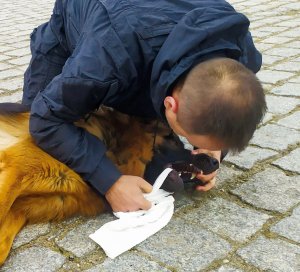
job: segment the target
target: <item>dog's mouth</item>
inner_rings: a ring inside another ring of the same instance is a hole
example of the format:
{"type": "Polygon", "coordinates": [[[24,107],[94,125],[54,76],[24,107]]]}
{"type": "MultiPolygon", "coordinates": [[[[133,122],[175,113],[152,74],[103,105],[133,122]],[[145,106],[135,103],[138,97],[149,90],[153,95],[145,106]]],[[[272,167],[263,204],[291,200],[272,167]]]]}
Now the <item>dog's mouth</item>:
{"type": "Polygon", "coordinates": [[[194,155],[191,162],[182,161],[178,161],[170,163],[165,166],[171,168],[175,171],[170,172],[169,176],[168,176],[163,185],[164,189],[175,192],[178,191],[183,190],[184,184],[192,182],[199,184],[205,184],[196,177],[200,173],[205,175],[209,174],[215,171],[219,168],[219,161],[216,159],[205,154],[194,155]]]}
{"type": "Polygon", "coordinates": [[[202,172],[201,170],[192,164],[190,163],[183,162],[179,161],[181,162],[176,162],[168,164],[167,167],[171,168],[177,172],[179,177],[184,181],[182,182],[187,182],[192,180],[196,178],[196,176],[202,172]]]}
{"type": "Polygon", "coordinates": [[[202,153],[197,155],[192,156],[192,158],[191,162],[187,163],[186,161],[178,161],[171,163],[166,166],[173,169],[178,172],[179,176],[182,178],[183,182],[187,182],[191,181],[195,179],[197,175],[201,173],[205,175],[209,174],[215,171],[219,168],[219,161],[216,159],[207,155],[207,154],[202,153]]]}
{"type": "Polygon", "coordinates": [[[184,184],[188,183],[203,184],[199,178],[199,174],[207,175],[216,171],[219,167],[219,161],[213,157],[208,155],[204,153],[193,155],[188,151],[181,151],[180,154],[173,152],[163,152],[164,150],[160,151],[162,152],[158,152],[151,162],[147,166],[145,171],[144,178],[152,183],[157,177],[165,168],[169,168],[173,169],[163,184],[162,189],[172,192],[183,190],[184,184]]]}

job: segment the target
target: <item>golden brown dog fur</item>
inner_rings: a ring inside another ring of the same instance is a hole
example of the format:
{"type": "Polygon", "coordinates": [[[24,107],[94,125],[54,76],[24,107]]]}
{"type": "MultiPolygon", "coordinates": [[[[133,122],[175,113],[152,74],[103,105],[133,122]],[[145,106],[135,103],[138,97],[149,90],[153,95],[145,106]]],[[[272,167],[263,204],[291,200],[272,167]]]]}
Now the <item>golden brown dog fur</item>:
{"type": "MultiPolygon", "coordinates": [[[[8,113],[0,115],[0,239],[0,265],[3,264],[8,255],[14,239],[18,232],[27,224],[41,222],[61,220],[75,215],[92,216],[103,212],[105,208],[104,199],[83,181],[80,176],[65,165],[43,151],[35,145],[29,133],[29,113],[8,113]]],[[[147,123],[137,118],[131,117],[106,109],[101,109],[97,114],[93,114],[86,122],[82,120],[76,124],[104,141],[108,149],[107,155],[117,164],[123,174],[142,176],[145,168],[145,163],[151,159],[152,155],[153,131],[153,122],[147,123]]]]}

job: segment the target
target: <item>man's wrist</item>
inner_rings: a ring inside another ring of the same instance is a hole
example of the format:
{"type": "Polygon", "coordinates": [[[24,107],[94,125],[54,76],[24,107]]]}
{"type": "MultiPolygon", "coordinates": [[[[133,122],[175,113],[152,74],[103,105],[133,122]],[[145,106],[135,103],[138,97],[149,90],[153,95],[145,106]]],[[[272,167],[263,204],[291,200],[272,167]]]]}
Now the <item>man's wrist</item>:
{"type": "Polygon", "coordinates": [[[111,160],[105,156],[104,155],[102,159],[99,163],[96,169],[92,175],[88,178],[88,183],[90,183],[92,187],[93,187],[104,196],[106,193],[112,186],[122,175],[121,173],[111,160]]]}

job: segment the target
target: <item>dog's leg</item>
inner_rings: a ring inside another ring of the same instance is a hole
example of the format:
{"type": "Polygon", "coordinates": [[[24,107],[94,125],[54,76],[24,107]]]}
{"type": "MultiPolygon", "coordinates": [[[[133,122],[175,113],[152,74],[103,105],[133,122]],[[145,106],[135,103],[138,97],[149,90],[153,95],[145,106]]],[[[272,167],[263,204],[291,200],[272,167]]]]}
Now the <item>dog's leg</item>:
{"type": "Polygon", "coordinates": [[[6,215],[5,219],[0,226],[0,266],[3,264],[7,257],[9,253],[14,239],[16,235],[22,228],[25,225],[26,221],[24,214],[21,213],[16,211],[15,209],[10,209],[6,215]]]}
{"type": "Polygon", "coordinates": [[[94,216],[104,211],[105,208],[103,199],[91,190],[84,195],[66,194],[45,194],[22,197],[16,199],[16,200],[7,214],[0,228],[0,265],[3,264],[8,255],[15,237],[26,223],[37,223],[62,220],[77,215],[90,216],[94,216]]]}
{"type": "Polygon", "coordinates": [[[59,221],[77,215],[90,216],[94,216],[102,212],[106,209],[103,198],[99,197],[96,193],[91,191],[89,194],[82,195],[78,194],[45,194],[28,196],[17,199],[13,206],[16,209],[20,212],[24,214],[28,223],[38,223],[52,221],[59,221]]]}
{"type": "Polygon", "coordinates": [[[0,159],[0,224],[2,223],[11,207],[13,203],[19,194],[20,192],[19,188],[16,186],[16,180],[18,179],[17,174],[13,169],[9,168],[5,168],[5,171],[1,166],[1,157],[0,159]]]}

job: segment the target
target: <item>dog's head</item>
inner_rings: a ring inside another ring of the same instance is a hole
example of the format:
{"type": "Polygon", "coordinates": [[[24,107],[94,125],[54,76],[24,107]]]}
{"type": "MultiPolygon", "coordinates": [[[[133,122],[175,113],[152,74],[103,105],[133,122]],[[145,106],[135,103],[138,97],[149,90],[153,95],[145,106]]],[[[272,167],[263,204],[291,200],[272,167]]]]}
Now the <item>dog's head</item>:
{"type": "Polygon", "coordinates": [[[153,158],[150,163],[147,164],[144,176],[146,180],[153,184],[158,176],[165,168],[169,167],[173,169],[166,179],[162,187],[165,190],[174,192],[182,190],[184,187],[184,183],[192,182],[201,183],[196,177],[197,174],[202,173],[206,175],[215,171],[219,168],[219,164],[218,160],[204,153],[195,155],[191,154],[191,150],[186,150],[176,135],[172,134],[167,136],[163,142],[155,148],[153,158]]]}

